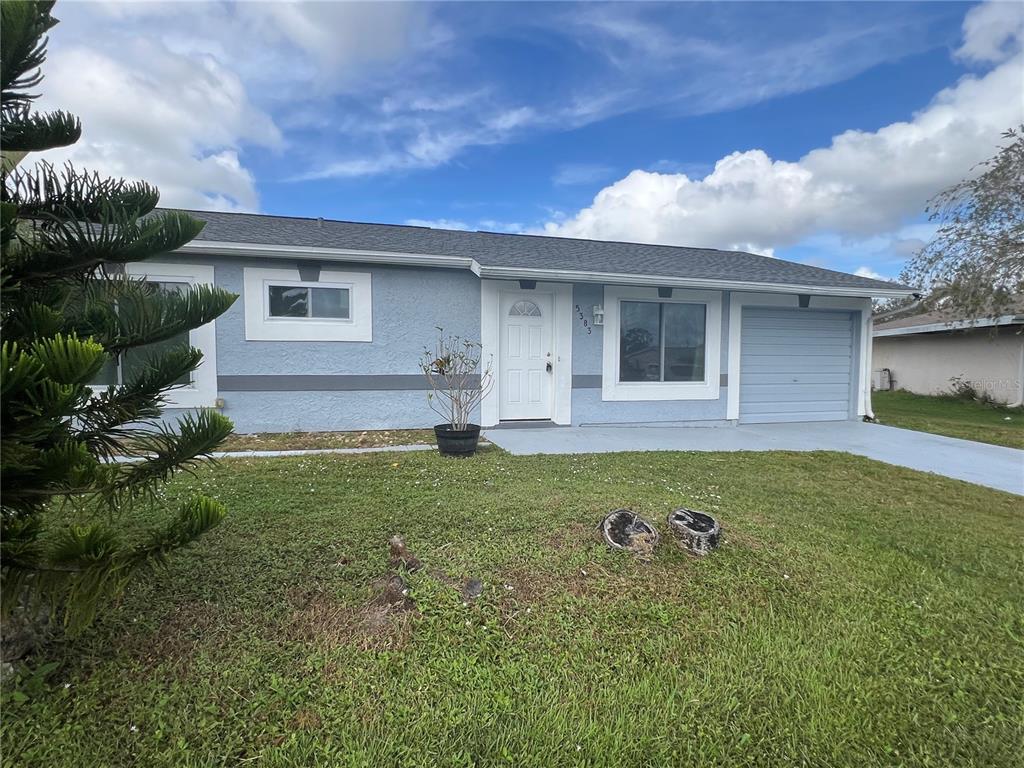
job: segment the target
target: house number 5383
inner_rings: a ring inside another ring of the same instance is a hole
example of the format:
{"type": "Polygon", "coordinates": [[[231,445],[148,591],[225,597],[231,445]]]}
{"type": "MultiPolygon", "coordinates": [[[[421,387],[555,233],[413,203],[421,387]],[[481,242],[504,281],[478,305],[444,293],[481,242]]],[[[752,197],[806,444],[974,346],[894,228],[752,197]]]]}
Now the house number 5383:
{"type": "Polygon", "coordinates": [[[588,335],[592,333],[592,328],[589,322],[585,317],[582,309],[579,304],[575,304],[575,309],[582,324],[584,328],[586,328],[588,335]]]}

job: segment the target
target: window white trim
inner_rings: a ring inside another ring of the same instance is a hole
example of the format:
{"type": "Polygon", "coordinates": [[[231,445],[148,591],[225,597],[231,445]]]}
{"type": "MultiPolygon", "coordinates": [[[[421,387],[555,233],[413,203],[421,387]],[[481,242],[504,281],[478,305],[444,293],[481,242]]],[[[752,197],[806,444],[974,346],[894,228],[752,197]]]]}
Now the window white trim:
{"type": "Polygon", "coordinates": [[[717,291],[697,291],[674,289],[672,298],[659,298],[657,288],[606,286],[604,292],[603,360],[602,365],[602,401],[717,400],[720,393],[722,294],[717,291]],[[706,308],[705,321],[705,343],[704,380],[699,382],[619,382],[620,310],[621,301],[639,301],[662,303],[704,304],[706,308]]]}
{"type": "MultiPolygon", "coordinates": [[[[729,346],[728,364],[727,419],[738,420],[740,408],[742,321],[743,306],[754,306],[788,308],[799,308],[799,295],[733,292],[730,297],[729,346]]],[[[860,311],[860,341],[857,360],[859,381],[857,391],[857,415],[862,416],[870,413],[872,301],[868,298],[848,298],[837,296],[810,296],[808,309],[829,309],[860,311]]]]}
{"type": "Polygon", "coordinates": [[[553,307],[552,330],[552,358],[554,362],[553,400],[551,420],[556,424],[571,425],[572,371],[572,344],[573,316],[572,285],[560,283],[538,283],[534,289],[526,290],[520,288],[518,282],[509,281],[481,280],[481,341],[484,361],[491,361],[495,384],[481,402],[480,417],[482,427],[493,426],[499,423],[500,383],[501,379],[500,362],[500,336],[503,320],[501,309],[501,297],[502,293],[531,294],[551,294],[553,307]]]}
{"type": "MultiPolygon", "coordinates": [[[[190,408],[215,407],[217,396],[216,337],[215,320],[190,332],[189,344],[203,352],[203,360],[193,373],[191,384],[174,387],[166,395],[166,406],[174,408],[190,408]]],[[[214,266],[170,263],[139,262],[126,264],[125,274],[134,277],[141,277],[150,281],[187,282],[191,285],[215,285],[214,266]]]]}
{"type": "Polygon", "coordinates": [[[243,272],[245,328],[246,341],[337,341],[372,342],[372,290],[370,273],[321,270],[318,281],[302,281],[298,269],[274,268],[245,268],[243,272]],[[269,315],[269,285],[283,285],[314,288],[344,288],[349,290],[349,318],[273,317],[269,315]]]}

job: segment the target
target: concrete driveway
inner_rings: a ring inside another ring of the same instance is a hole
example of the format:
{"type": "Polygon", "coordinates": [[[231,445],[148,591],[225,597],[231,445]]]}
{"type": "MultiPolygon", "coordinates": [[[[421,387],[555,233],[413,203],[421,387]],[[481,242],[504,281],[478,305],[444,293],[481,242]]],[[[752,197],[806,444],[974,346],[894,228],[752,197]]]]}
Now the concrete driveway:
{"type": "Polygon", "coordinates": [[[826,450],[852,453],[895,465],[954,478],[1024,496],[1024,451],[1015,449],[874,424],[851,421],[843,422],[745,425],[700,428],[694,427],[597,426],[492,429],[485,432],[486,438],[515,455],[591,453],[626,451],[763,451],[778,450],[805,451],[826,450]]]}

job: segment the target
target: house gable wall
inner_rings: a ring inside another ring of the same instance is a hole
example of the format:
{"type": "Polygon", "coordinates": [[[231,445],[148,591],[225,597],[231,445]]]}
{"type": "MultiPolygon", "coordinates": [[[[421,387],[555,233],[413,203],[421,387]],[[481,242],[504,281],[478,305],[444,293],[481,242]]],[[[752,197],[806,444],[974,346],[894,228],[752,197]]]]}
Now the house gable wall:
{"type": "Polygon", "coordinates": [[[894,336],[876,337],[873,342],[873,366],[875,370],[890,368],[895,388],[926,395],[946,394],[951,391],[951,377],[963,377],[998,402],[1009,403],[1017,401],[1022,393],[1021,379],[1024,375],[1024,337],[1019,326],[1002,326],[994,336],[989,328],[894,336]]]}

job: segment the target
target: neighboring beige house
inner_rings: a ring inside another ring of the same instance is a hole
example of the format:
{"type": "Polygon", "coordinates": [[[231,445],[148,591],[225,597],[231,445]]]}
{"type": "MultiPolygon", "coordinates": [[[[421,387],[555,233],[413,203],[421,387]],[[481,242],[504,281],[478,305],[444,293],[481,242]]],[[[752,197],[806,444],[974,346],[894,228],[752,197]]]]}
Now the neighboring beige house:
{"type": "Polygon", "coordinates": [[[950,393],[952,378],[958,377],[969,382],[997,402],[1020,406],[1024,400],[1024,304],[1013,313],[972,323],[951,319],[949,314],[941,311],[915,315],[877,324],[873,328],[873,368],[875,388],[885,388],[885,370],[891,381],[891,388],[929,395],[950,393]]]}

